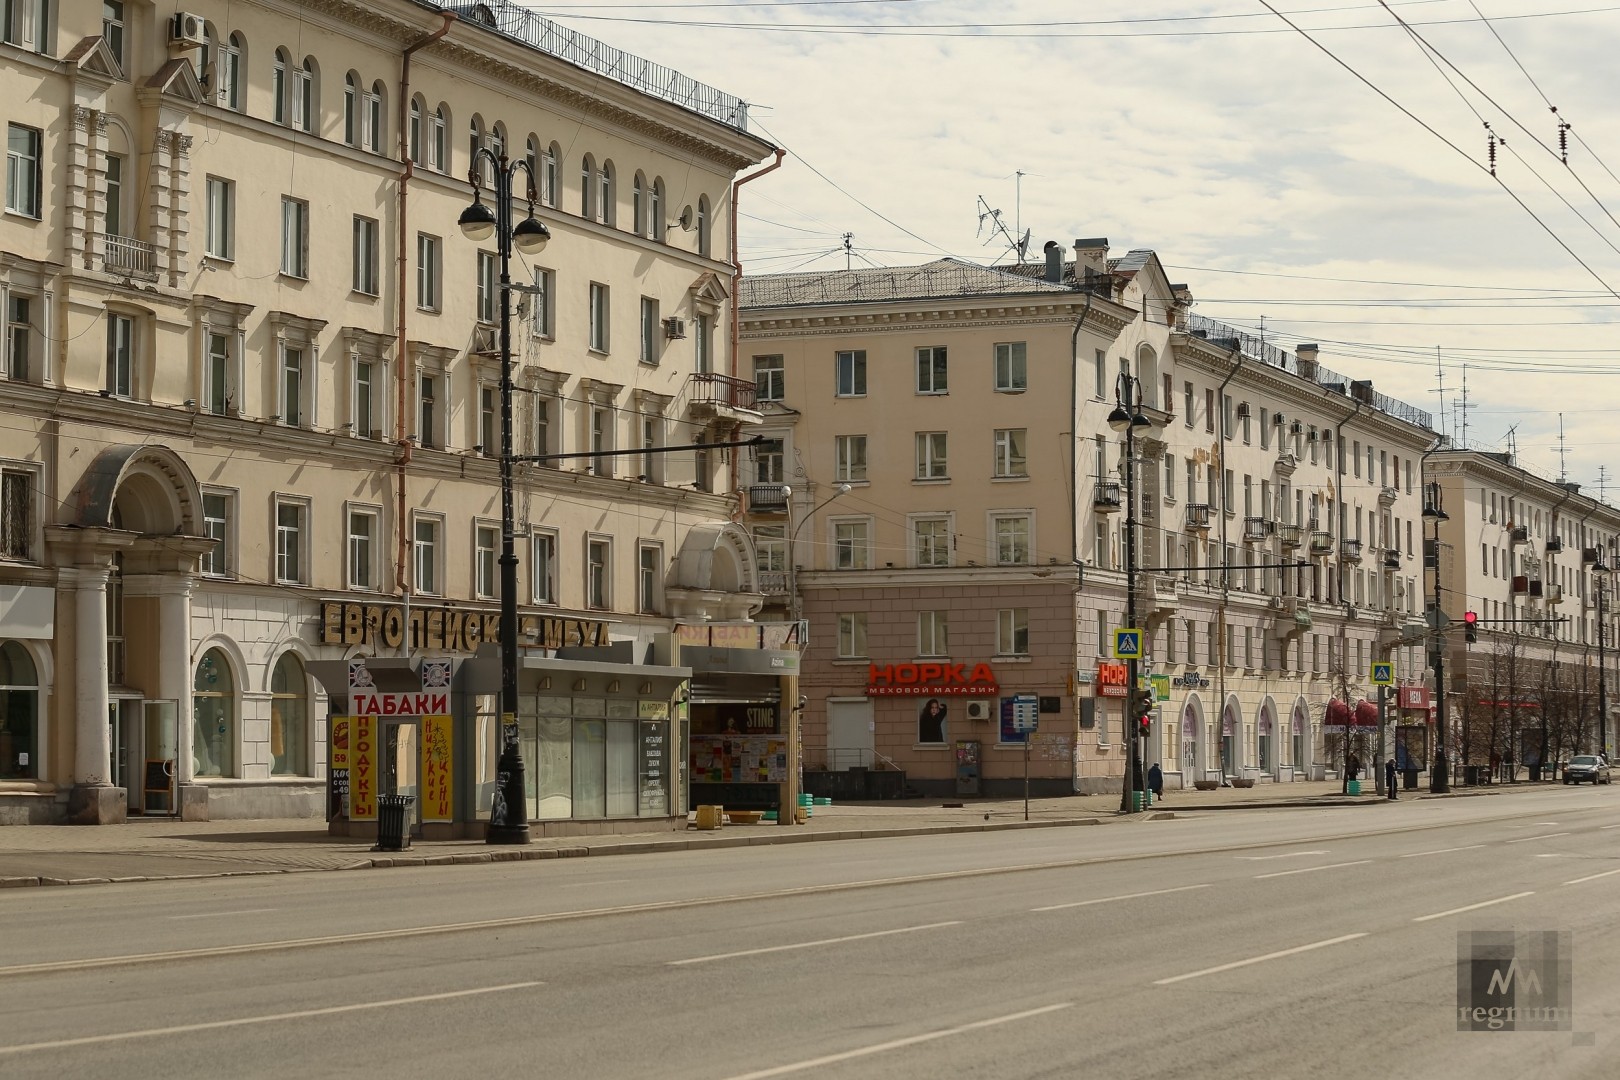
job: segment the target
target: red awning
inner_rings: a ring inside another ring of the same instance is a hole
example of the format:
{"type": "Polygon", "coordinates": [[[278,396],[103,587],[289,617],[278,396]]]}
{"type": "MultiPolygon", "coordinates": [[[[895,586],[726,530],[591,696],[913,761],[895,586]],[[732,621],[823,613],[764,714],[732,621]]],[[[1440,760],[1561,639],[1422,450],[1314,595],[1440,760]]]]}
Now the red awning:
{"type": "Polygon", "coordinates": [[[1379,710],[1377,705],[1371,701],[1362,700],[1357,703],[1352,726],[1377,728],[1379,721],[1379,710]]]}
{"type": "Polygon", "coordinates": [[[1364,700],[1358,701],[1353,712],[1343,700],[1335,698],[1329,700],[1326,706],[1324,724],[1324,731],[1343,731],[1346,725],[1358,728],[1376,728],[1378,724],[1378,709],[1375,703],[1364,700]]]}

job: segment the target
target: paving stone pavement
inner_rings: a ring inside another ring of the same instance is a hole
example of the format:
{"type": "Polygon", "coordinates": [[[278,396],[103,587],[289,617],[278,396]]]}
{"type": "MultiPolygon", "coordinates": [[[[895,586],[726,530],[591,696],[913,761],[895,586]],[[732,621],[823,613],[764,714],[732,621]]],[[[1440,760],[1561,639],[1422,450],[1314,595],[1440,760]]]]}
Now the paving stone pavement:
{"type": "MultiPolygon", "coordinates": [[[[327,835],[326,822],[315,819],[188,822],[137,817],[122,825],[101,827],[19,826],[0,828],[0,888],[399,866],[475,863],[948,832],[1101,824],[1142,820],[1143,815],[1118,815],[1119,794],[1032,799],[1026,823],[1023,799],[927,799],[817,806],[806,825],[785,827],[770,823],[730,825],[715,831],[688,829],[633,833],[534,837],[527,847],[492,847],[478,840],[415,841],[407,852],[374,853],[371,841],[327,835]]],[[[1382,804],[1368,783],[1360,797],[1343,797],[1339,781],[1322,781],[1169,793],[1153,810],[1172,812],[1382,804]]],[[[1454,796],[1503,794],[1511,787],[1456,790],[1454,796]]],[[[1425,790],[1401,794],[1431,798],[1425,790]]]]}

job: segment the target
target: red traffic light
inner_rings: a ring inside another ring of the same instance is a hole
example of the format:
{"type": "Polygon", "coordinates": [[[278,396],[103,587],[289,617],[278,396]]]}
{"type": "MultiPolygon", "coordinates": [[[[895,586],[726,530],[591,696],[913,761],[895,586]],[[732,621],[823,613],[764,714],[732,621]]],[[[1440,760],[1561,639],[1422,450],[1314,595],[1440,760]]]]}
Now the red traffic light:
{"type": "Polygon", "coordinates": [[[1464,621],[1471,629],[1477,622],[1478,616],[1475,611],[1470,610],[1465,612],[1464,617],[1464,621]]]}

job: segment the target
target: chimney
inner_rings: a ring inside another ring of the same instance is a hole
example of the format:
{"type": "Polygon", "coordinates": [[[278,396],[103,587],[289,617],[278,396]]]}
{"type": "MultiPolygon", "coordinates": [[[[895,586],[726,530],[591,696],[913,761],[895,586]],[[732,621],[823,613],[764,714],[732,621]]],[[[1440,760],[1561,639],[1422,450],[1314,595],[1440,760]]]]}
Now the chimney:
{"type": "Polygon", "coordinates": [[[1075,239],[1074,244],[1076,255],[1076,276],[1079,281],[1107,273],[1107,259],[1109,243],[1106,238],[1075,239]]]}
{"type": "Polygon", "coordinates": [[[1043,248],[1045,256],[1045,271],[1044,280],[1049,283],[1061,284],[1063,278],[1064,260],[1064,251],[1056,241],[1047,241],[1043,248]]]}
{"type": "Polygon", "coordinates": [[[1313,382],[1317,381],[1319,367],[1318,363],[1319,345],[1312,343],[1303,343],[1296,345],[1295,352],[1296,365],[1300,376],[1313,382]]]}
{"type": "Polygon", "coordinates": [[[1351,382],[1350,389],[1352,398],[1370,406],[1374,404],[1373,385],[1372,380],[1356,380],[1351,382]]]}

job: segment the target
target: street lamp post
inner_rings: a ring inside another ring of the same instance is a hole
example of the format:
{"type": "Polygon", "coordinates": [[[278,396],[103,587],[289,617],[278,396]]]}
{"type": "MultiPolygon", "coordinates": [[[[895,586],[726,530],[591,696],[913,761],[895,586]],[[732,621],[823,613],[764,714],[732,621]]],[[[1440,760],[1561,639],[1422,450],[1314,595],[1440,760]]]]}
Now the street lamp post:
{"type": "Polygon", "coordinates": [[[801,619],[801,610],[798,583],[798,570],[795,560],[796,539],[803,527],[814,518],[815,514],[835,500],[849,493],[853,487],[848,483],[840,483],[835,486],[832,494],[820,503],[813,506],[795,526],[789,536],[786,554],[790,588],[790,618],[796,625],[801,619]]]}
{"type": "Polygon", "coordinates": [[[1591,564],[1597,621],[1596,631],[1599,674],[1598,685],[1598,742],[1606,756],[1613,750],[1609,738],[1609,724],[1607,700],[1605,648],[1606,644],[1605,601],[1608,565],[1602,561],[1602,550],[1598,549],[1598,559],[1591,564]]]}
{"type": "Polygon", "coordinates": [[[486,839],[490,844],[527,844],[529,839],[524,770],[518,735],[517,561],[514,532],[511,320],[509,263],[513,247],[526,256],[539,253],[549,239],[549,229],[532,215],[536,196],[533,176],[525,159],[512,160],[481,146],[474,156],[469,176],[475,200],[457,219],[464,236],[478,243],[495,236],[499,261],[500,444],[499,475],[501,488],[500,627],[502,748],[497,763],[497,782],[486,839]],[[512,226],[512,181],[520,169],[526,174],[528,210],[524,220],[512,226]],[[481,202],[480,165],[486,158],[493,170],[495,211],[481,202]]]}
{"type": "Polygon", "coordinates": [[[1435,759],[1431,766],[1430,793],[1446,793],[1449,789],[1448,763],[1446,749],[1449,715],[1445,678],[1445,640],[1442,629],[1441,600],[1442,590],[1440,560],[1440,524],[1450,518],[1441,507],[1441,491],[1439,482],[1430,482],[1422,511],[1422,520],[1433,525],[1432,554],[1434,577],[1432,618],[1430,622],[1433,639],[1433,667],[1435,674],[1435,691],[1437,698],[1437,725],[1435,759]]]}
{"type": "MultiPolygon", "coordinates": [[[[1133,376],[1122,373],[1116,382],[1116,406],[1107,419],[1113,431],[1123,434],[1125,454],[1123,463],[1126,506],[1124,553],[1126,568],[1127,599],[1126,620],[1127,628],[1138,630],[1137,578],[1136,434],[1151,427],[1151,422],[1142,411],[1142,393],[1139,381],[1133,376]]],[[[1127,659],[1127,679],[1128,687],[1122,733],[1127,750],[1126,773],[1122,787],[1121,812],[1134,812],[1138,807],[1137,792],[1142,789],[1141,764],[1147,748],[1139,744],[1140,734],[1133,707],[1138,700],[1139,659],[1132,657],[1127,659]]]]}

